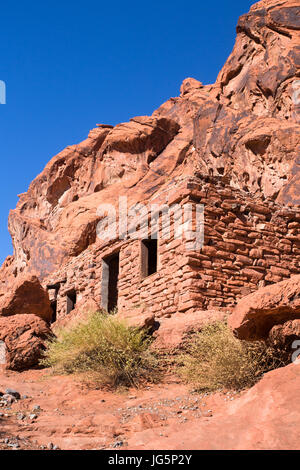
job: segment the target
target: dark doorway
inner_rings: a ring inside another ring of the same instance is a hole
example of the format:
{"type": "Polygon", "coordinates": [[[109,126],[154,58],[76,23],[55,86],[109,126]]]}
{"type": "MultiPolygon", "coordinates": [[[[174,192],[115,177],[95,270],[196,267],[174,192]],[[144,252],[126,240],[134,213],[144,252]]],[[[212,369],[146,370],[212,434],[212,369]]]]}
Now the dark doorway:
{"type": "Polygon", "coordinates": [[[157,248],[158,246],[157,239],[149,239],[147,240],[143,240],[141,245],[142,251],[142,256],[141,260],[142,266],[141,265],[142,273],[143,277],[146,277],[157,272],[157,248]]]}
{"type": "Polygon", "coordinates": [[[118,288],[119,266],[119,252],[108,257],[103,259],[102,276],[102,307],[109,312],[113,311],[118,305],[118,288]]]}
{"type": "Polygon", "coordinates": [[[67,314],[69,314],[75,308],[76,304],[77,297],[76,292],[75,290],[74,290],[67,293],[67,314]]]}
{"type": "Polygon", "coordinates": [[[48,285],[47,288],[49,296],[51,303],[52,315],[51,319],[51,323],[54,323],[57,319],[57,313],[58,315],[57,308],[57,303],[58,293],[60,288],[60,284],[58,283],[50,285],[48,285]]]}
{"type": "Polygon", "coordinates": [[[55,300],[51,302],[52,315],[51,319],[51,323],[54,323],[56,321],[57,317],[57,301],[55,300]]]}

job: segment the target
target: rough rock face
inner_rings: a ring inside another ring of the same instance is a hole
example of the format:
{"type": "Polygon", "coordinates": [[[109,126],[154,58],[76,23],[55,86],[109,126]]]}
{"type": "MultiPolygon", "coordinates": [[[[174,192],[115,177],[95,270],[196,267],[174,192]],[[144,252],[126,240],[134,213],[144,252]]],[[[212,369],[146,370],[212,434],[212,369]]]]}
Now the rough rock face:
{"type": "Polygon", "coordinates": [[[296,320],[300,319],[300,275],[296,275],[287,280],[262,288],[255,292],[241,299],[236,306],[228,321],[231,327],[240,339],[253,339],[266,338],[273,325],[284,324],[290,320],[296,320]]]}
{"type": "Polygon", "coordinates": [[[299,16],[299,5],[297,0],[264,0],[252,6],[250,13],[242,16],[238,21],[236,45],[214,85],[205,85],[190,77],[182,83],[180,97],[170,99],[154,112],[152,117],[142,116],[116,126],[100,125],[91,131],[85,142],[68,147],[50,161],[44,170],[32,183],[27,193],[21,195],[17,208],[9,215],[9,229],[14,243],[14,256],[7,259],[0,273],[3,293],[23,271],[35,272],[41,280],[73,257],[77,256],[96,241],[97,207],[102,202],[114,202],[118,195],[126,194],[131,201],[144,202],[172,176],[199,173],[203,175],[221,175],[227,178],[230,185],[239,188],[260,199],[271,198],[283,203],[300,204],[299,180],[300,162],[300,113],[295,87],[300,75],[299,16]]]}
{"type": "Polygon", "coordinates": [[[185,424],[169,426],[164,429],[163,435],[151,429],[147,429],[132,436],[128,441],[128,448],[141,450],[146,449],[163,449],[232,450],[299,450],[299,424],[300,414],[299,393],[300,367],[292,365],[267,373],[262,380],[249,390],[237,400],[231,401],[212,416],[201,421],[202,423],[189,421],[185,424]]]}
{"type": "Polygon", "coordinates": [[[183,345],[189,334],[200,331],[205,326],[211,323],[224,320],[226,316],[224,312],[211,310],[208,310],[204,312],[198,311],[200,312],[189,314],[185,313],[173,315],[171,318],[163,318],[158,329],[154,334],[155,341],[153,343],[153,348],[156,349],[172,352],[179,348],[183,345]]]}
{"type": "Polygon", "coordinates": [[[154,314],[148,311],[146,311],[142,308],[138,309],[133,309],[132,311],[128,312],[127,311],[125,315],[123,314],[118,314],[118,318],[122,321],[124,321],[128,326],[136,328],[145,329],[149,331],[150,330],[154,327],[155,323],[155,318],[154,314]]]}
{"type": "Polygon", "coordinates": [[[52,313],[50,301],[47,293],[41,285],[37,277],[32,275],[25,275],[19,277],[13,289],[9,290],[4,296],[0,298],[0,316],[7,316],[23,314],[33,314],[49,322],[51,319],[52,313]]]}
{"type": "Polygon", "coordinates": [[[23,314],[10,317],[0,318],[0,341],[5,342],[6,350],[5,365],[7,369],[18,370],[23,370],[37,365],[42,352],[45,348],[45,340],[51,336],[51,330],[45,321],[35,315],[27,314],[23,314]]]}
{"type": "MultiPolygon", "coordinates": [[[[91,131],[87,140],[78,145],[68,147],[50,161],[43,172],[32,182],[27,193],[22,194],[16,210],[11,212],[9,219],[9,229],[12,235],[15,252],[14,266],[16,270],[14,274],[22,272],[26,269],[35,270],[42,277],[51,272],[65,260],[78,255],[96,241],[96,225],[100,219],[95,212],[101,202],[113,202],[121,192],[125,193],[145,175],[150,165],[176,135],[180,126],[174,121],[164,117],[158,118],[144,116],[134,118],[130,122],[118,125],[114,128],[102,125],[91,131]]],[[[138,195],[137,200],[145,199],[145,195],[138,195]]],[[[142,191],[148,191],[145,186],[142,191]]]]}
{"type": "MultiPolygon", "coordinates": [[[[243,15],[239,20],[237,28],[237,40],[233,51],[219,75],[216,84],[212,87],[204,87],[202,91],[190,84],[183,96],[196,97],[199,107],[194,123],[194,134],[193,139],[197,152],[197,165],[200,172],[215,175],[219,174],[228,176],[231,184],[262,198],[271,198],[286,203],[300,203],[299,179],[300,159],[300,100],[296,100],[296,83],[300,67],[300,37],[299,2],[290,0],[280,2],[273,0],[259,2],[252,7],[249,14],[243,15]]],[[[170,117],[181,107],[182,114],[182,104],[178,99],[175,105],[162,106],[170,117]]]]}
{"type": "Polygon", "coordinates": [[[292,343],[300,338],[300,318],[295,320],[291,320],[286,322],[282,325],[276,325],[270,330],[269,337],[270,342],[283,350],[287,350],[290,354],[292,351],[292,343]]]}

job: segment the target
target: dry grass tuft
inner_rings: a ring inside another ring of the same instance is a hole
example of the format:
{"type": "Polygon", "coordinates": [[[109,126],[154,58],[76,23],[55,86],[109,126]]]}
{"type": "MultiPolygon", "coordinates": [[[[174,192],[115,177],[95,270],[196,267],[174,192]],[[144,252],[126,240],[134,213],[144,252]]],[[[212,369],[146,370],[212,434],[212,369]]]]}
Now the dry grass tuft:
{"type": "Polygon", "coordinates": [[[217,322],[203,328],[203,330],[192,337],[186,346],[185,351],[178,359],[179,368],[179,372],[186,382],[191,383],[198,391],[237,390],[241,390],[253,386],[262,376],[266,372],[285,365],[282,353],[269,346],[264,341],[255,341],[251,342],[241,341],[234,337],[232,332],[225,322],[217,322]]]}
{"type": "Polygon", "coordinates": [[[146,333],[135,328],[131,328],[114,316],[101,312],[91,313],[85,322],[82,321],[68,328],[62,328],[56,332],[57,338],[48,341],[46,353],[40,364],[51,367],[55,373],[72,374],[78,374],[95,383],[113,387],[124,386],[137,386],[143,382],[157,381],[157,361],[153,353],[149,350],[150,340],[146,333]]]}

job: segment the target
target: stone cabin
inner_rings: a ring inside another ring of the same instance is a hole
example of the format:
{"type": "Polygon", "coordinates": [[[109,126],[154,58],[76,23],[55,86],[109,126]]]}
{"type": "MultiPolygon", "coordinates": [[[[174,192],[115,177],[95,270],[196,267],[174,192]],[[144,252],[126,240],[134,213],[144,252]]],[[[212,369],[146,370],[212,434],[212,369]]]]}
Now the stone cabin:
{"type": "MultiPolygon", "coordinates": [[[[172,180],[166,189],[159,191],[153,196],[152,201],[170,205],[200,204],[204,205],[204,243],[201,249],[187,249],[187,231],[181,239],[174,237],[174,216],[171,222],[169,239],[162,237],[163,222],[158,212],[158,240],[145,237],[137,239],[126,238],[121,240],[117,237],[107,242],[98,240],[60,270],[47,278],[44,285],[48,288],[53,310],[53,321],[66,316],[77,306],[92,303],[93,308],[103,308],[109,311],[116,309],[125,314],[133,309],[149,310],[154,313],[156,318],[173,315],[177,312],[185,312],[233,306],[239,298],[265,285],[278,282],[300,272],[300,206],[279,206],[272,199],[256,202],[252,195],[230,186],[225,177],[203,177],[196,175],[192,177],[183,177],[172,180]]],[[[190,227],[196,228],[193,220],[190,227]]]]}

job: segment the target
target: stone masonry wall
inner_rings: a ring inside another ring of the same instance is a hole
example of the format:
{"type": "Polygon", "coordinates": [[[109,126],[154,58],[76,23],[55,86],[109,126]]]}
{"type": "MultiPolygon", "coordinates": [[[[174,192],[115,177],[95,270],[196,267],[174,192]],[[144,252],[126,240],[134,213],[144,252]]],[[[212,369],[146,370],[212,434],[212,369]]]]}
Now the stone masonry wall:
{"type": "Polygon", "coordinates": [[[300,272],[300,207],[282,207],[275,204],[272,200],[256,203],[252,196],[247,193],[230,187],[224,178],[208,178],[204,181],[196,177],[181,180],[171,185],[165,193],[157,196],[157,201],[171,205],[175,203],[182,205],[188,202],[204,204],[205,240],[203,249],[195,251],[188,251],[183,240],[174,239],[173,218],[171,225],[171,235],[169,239],[158,238],[158,268],[157,272],[143,279],[141,264],[141,240],[132,240],[116,241],[103,245],[96,243],[45,281],[52,298],[57,297],[58,318],[65,316],[67,311],[66,293],[76,290],[78,305],[92,301],[100,307],[102,303],[101,292],[102,270],[102,259],[119,250],[120,260],[118,310],[125,313],[133,309],[150,309],[157,318],[164,315],[171,315],[177,312],[193,311],[217,307],[229,307],[235,303],[238,298],[251,292],[264,285],[280,281],[300,272]]]}
{"type": "Polygon", "coordinates": [[[200,252],[189,253],[187,264],[191,267],[193,274],[188,283],[184,283],[184,288],[189,290],[190,302],[194,309],[229,306],[234,304],[238,298],[244,296],[262,286],[280,281],[300,272],[300,207],[280,207],[271,200],[257,203],[250,195],[230,187],[221,179],[200,184],[196,179],[188,184],[192,199],[205,205],[205,244],[200,252]]]}
{"type": "MultiPolygon", "coordinates": [[[[180,300],[181,284],[190,274],[191,269],[186,264],[186,258],[181,240],[174,240],[174,220],[172,217],[170,227],[171,237],[166,240],[158,239],[158,268],[157,272],[145,278],[143,274],[141,252],[141,240],[135,239],[111,242],[106,245],[96,244],[90,247],[78,257],[72,260],[58,272],[46,279],[45,284],[48,288],[51,300],[57,300],[58,318],[63,318],[67,313],[67,294],[72,291],[77,291],[77,305],[88,303],[92,301],[100,307],[102,306],[102,297],[101,292],[103,260],[114,253],[119,251],[119,277],[118,288],[119,292],[118,303],[118,310],[126,314],[126,311],[133,309],[149,309],[158,317],[175,313],[179,308],[180,300]]],[[[172,191],[166,193],[167,199],[160,195],[158,199],[160,203],[170,202],[170,197],[174,192],[181,205],[188,201],[188,197],[183,198],[183,192],[187,190],[185,181],[179,190],[175,185],[172,191]]]]}

